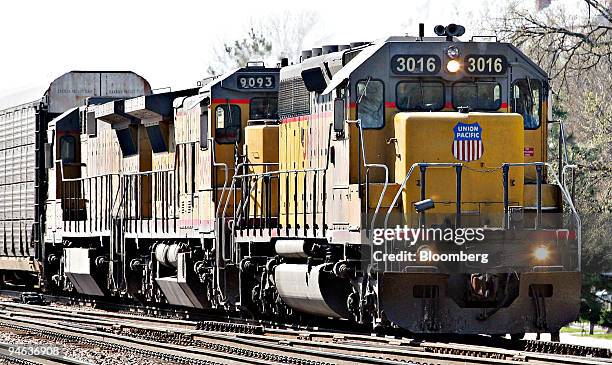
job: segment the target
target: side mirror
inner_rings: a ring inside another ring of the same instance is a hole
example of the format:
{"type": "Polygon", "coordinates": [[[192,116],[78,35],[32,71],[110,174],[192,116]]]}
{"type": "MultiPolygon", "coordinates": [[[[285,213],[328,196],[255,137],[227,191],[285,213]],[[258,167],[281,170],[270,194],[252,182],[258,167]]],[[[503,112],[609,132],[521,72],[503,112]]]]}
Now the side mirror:
{"type": "Polygon", "coordinates": [[[206,150],[209,148],[208,131],[208,113],[202,113],[200,117],[200,147],[202,150],[206,150]]]}
{"type": "Polygon", "coordinates": [[[344,131],[345,115],[345,103],[344,99],[338,98],[334,100],[334,118],[333,125],[335,133],[341,133],[344,131]]]}
{"type": "Polygon", "coordinates": [[[46,143],[44,144],[44,148],[45,168],[48,169],[52,169],[54,166],[53,145],[52,143],[46,143]]]}

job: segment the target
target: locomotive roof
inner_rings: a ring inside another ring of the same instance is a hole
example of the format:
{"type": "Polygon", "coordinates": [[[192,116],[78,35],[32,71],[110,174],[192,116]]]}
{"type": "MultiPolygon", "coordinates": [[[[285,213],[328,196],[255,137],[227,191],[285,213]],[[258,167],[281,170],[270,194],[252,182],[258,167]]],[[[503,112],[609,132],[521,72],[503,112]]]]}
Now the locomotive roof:
{"type": "Polygon", "coordinates": [[[204,80],[203,85],[200,89],[200,93],[209,92],[216,86],[233,89],[234,87],[233,82],[231,85],[226,82],[224,85],[224,81],[228,81],[231,79],[235,78],[236,75],[243,72],[254,73],[277,72],[280,68],[271,68],[257,65],[257,66],[248,65],[241,68],[235,68],[230,70],[219,76],[212,77],[204,80]]]}
{"type": "MultiPolygon", "coordinates": [[[[235,93],[240,93],[243,91],[237,88],[237,77],[241,74],[247,74],[252,75],[260,73],[277,73],[280,68],[271,68],[260,65],[248,65],[245,67],[232,69],[219,76],[209,78],[202,81],[202,84],[197,95],[187,97],[183,97],[175,99],[173,104],[175,108],[181,108],[188,110],[194,107],[203,101],[209,99],[208,102],[210,102],[211,95],[215,98],[223,98],[223,95],[218,95],[220,89],[225,90],[228,95],[238,95],[235,93]]],[[[266,91],[277,91],[277,84],[274,88],[266,91]]]]}
{"type": "Polygon", "coordinates": [[[508,53],[520,59],[519,63],[527,65],[532,70],[540,77],[547,78],[547,73],[517,48],[511,44],[504,42],[476,42],[471,40],[466,42],[461,41],[455,37],[450,41],[443,37],[424,37],[422,38],[410,36],[392,36],[357,48],[339,51],[308,58],[297,64],[285,67],[281,69],[281,79],[288,79],[301,76],[301,71],[317,67],[321,67],[324,72],[328,78],[327,86],[321,94],[326,94],[330,92],[340,85],[351,76],[351,74],[357,70],[386,46],[392,44],[405,43],[411,43],[415,50],[429,48],[436,43],[444,44],[470,45],[470,48],[478,48],[479,53],[486,48],[497,49],[506,49],[508,53]],[[359,52],[356,56],[349,61],[343,64],[344,55],[352,52],[359,52]]]}

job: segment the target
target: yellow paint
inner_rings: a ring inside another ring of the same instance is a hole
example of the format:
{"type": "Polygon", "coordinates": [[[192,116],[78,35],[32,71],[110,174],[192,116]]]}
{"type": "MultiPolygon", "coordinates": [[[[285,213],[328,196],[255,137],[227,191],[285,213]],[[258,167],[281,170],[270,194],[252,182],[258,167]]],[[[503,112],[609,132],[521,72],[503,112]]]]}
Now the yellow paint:
{"type": "MultiPolygon", "coordinates": [[[[245,138],[247,159],[249,164],[253,164],[248,171],[249,174],[260,174],[279,170],[277,164],[279,160],[279,125],[252,125],[245,128],[245,138]]],[[[264,196],[264,184],[261,178],[257,179],[256,189],[252,189],[250,195],[252,204],[250,206],[249,217],[260,217],[267,212],[263,208],[269,205],[272,216],[278,216],[278,175],[269,175],[273,177],[270,181],[270,191],[271,201],[267,201],[264,196]]]]}
{"type": "MultiPolygon", "coordinates": [[[[503,190],[501,164],[505,162],[515,163],[523,161],[523,125],[522,118],[519,114],[461,113],[437,112],[433,113],[399,113],[395,115],[394,123],[398,152],[395,165],[395,182],[401,184],[413,163],[420,162],[463,163],[462,180],[462,212],[482,215],[489,214],[491,220],[497,222],[503,211],[503,190]],[[479,161],[463,162],[455,158],[452,151],[454,126],[460,122],[468,124],[477,123],[481,126],[484,152],[479,161]]],[[[454,168],[432,168],[427,168],[426,179],[426,197],[434,200],[436,207],[426,213],[443,215],[454,213],[456,206],[456,174],[454,168]]],[[[408,222],[416,217],[413,204],[420,199],[420,175],[417,167],[407,182],[402,195],[403,210],[408,222]]],[[[523,205],[523,167],[512,167],[510,171],[510,184],[509,195],[510,205],[523,205]]]]}
{"type": "MultiPolygon", "coordinates": [[[[557,185],[549,184],[542,184],[542,206],[544,209],[549,208],[558,208],[560,204],[561,200],[559,188],[557,185]]],[[[524,191],[524,199],[526,207],[537,207],[537,184],[525,184],[524,191]]]]}

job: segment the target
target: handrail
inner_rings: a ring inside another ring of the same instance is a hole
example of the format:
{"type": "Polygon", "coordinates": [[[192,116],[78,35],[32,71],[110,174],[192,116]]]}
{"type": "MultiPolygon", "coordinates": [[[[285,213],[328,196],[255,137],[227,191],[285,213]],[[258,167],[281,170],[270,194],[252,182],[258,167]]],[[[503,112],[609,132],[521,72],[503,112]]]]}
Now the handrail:
{"type": "MultiPolygon", "coordinates": [[[[242,164],[238,164],[239,168],[249,167],[262,166],[269,166],[280,165],[277,163],[240,163],[242,164]]],[[[270,176],[271,172],[270,171],[266,171],[266,172],[259,174],[255,174],[255,185],[256,187],[260,179],[266,176],[270,176]]],[[[235,218],[242,218],[242,213],[244,206],[241,202],[239,209],[234,208],[240,212],[238,217],[235,218]]],[[[249,212],[248,211],[247,214],[247,218],[249,214],[249,212]]],[[[244,201],[244,204],[246,204],[246,201],[244,201]]]]}
{"type": "MultiPolygon", "coordinates": [[[[221,197],[219,199],[220,202],[223,200],[225,191],[227,187],[228,180],[229,174],[229,169],[227,164],[222,162],[217,162],[216,159],[216,152],[215,154],[216,148],[215,149],[216,143],[215,139],[211,137],[207,139],[212,143],[211,148],[211,161],[214,167],[222,167],[224,171],[224,182],[223,189],[221,193],[221,197]]],[[[215,211],[215,221],[217,220],[219,212],[220,206],[222,204],[219,204],[215,211]]],[[[216,181],[213,181],[211,185],[216,186],[216,181]]],[[[228,194],[229,197],[229,191],[228,194]]]]}
{"type": "Polygon", "coordinates": [[[408,172],[402,182],[390,206],[387,211],[384,222],[384,227],[387,227],[389,217],[397,202],[401,194],[404,189],[407,182],[411,176],[414,170],[417,166],[419,167],[423,166],[428,167],[454,167],[463,166],[463,163],[430,163],[418,162],[412,164],[408,172]]]}
{"type": "MultiPolygon", "coordinates": [[[[551,172],[559,187],[562,193],[565,197],[570,208],[572,212],[575,217],[577,225],[577,230],[578,252],[578,271],[581,271],[581,252],[582,248],[581,231],[581,225],[582,225],[580,217],[574,204],[570,194],[564,185],[556,174],[551,168],[551,172]]],[[[576,168],[576,165],[566,165],[566,167],[571,168],[576,168]]],[[[551,167],[549,163],[544,163],[546,166],[551,167]]]]}
{"type": "MultiPolygon", "coordinates": [[[[330,123],[328,133],[328,140],[326,152],[326,162],[325,167],[316,168],[283,170],[269,171],[262,174],[260,173],[250,173],[234,174],[232,178],[232,182],[230,186],[230,192],[234,191],[238,180],[241,179],[251,177],[256,177],[262,175],[266,175],[270,176],[275,175],[282,176],[280,175],[293,173],[324,172],[329,169],[330,159],[331,134],[333,125],[330,123]]],[[[229,202],[229,194],[224,205],[223,211],[220,217],[222,221],[222,227],[225,226],[226,215],[229,202]]],[[[235,171],[237,172],[250,164],[245,162],[237,165],[235,171]]],[[[225,262],[227,259],[224,247],[220,249],[221,253],[221,257],[225,262]]],[[[231,226],[232,231],[235,231],[236,222],[234,221],[232,228],[231,226]]],[[[226,244],[225,240],[223,240],[222,245],[226,244]]],[[[234,205],[234,212],[237,207],[234,205]]],[[[224,231],[219,233],[224,234],[224,231]]]]}
{"type": "MultiPolygon", "coordinates": [[[[360,118],[355,121],[351,121],[347,120],[347,124],[355,123],[358,127],[363,164],[366,169],[366,176],[367,176],[371,167],[384,169],[385,175],[385,183],[382,190],[369,227],[374,227],[374,223],[377,217],[379,210],[382,205],[383,200],[389,183],[389,171],[387,166],[383,164],[371,163],[367,163],[363,135],[363,129],[360,118]]],[[[366,201],[366,219],[367,217],[369,202],[370,201],[366,201]]],[[[365,189],[370,189],[367,185],[365,189]]]]}
{"type": "MultiPolygon", "coordinates": [[[[547,166],[552,175],[554,183],[558,186],[570,209],[572,215],[576,221],[577,240],[578,246],[578,270],[581,270],[581,248],[582,250],[581,229],[582,225],[580,217],[570,195],[564,183],[562,182],[554,171],[551,164],[547,162],[529,162],[525,163],[505,163],[501,166],[520,166],[524,167],[529,166],[547,166]]],[[[412,174],[416,166],[439,166],[446,167],[463,165],[458,163],[414,163],[410,168],[403,181],[398,191],[395,196],[393,201],[388,209],[385,219],[385,227],[387,227],[388,219],[391,212],[394,209],[398,199],[405,187],[406,183],[412,174]]],[[[563,170],[576,168],[576,165],[566,165],[563,170]]]]}
{"type": "Polygon", "coordinates": [[[62,159],[54,160],[55,164],[59,164],[61,182],[84,182],[88,180],[103,178],[111,178],[115,176],[119,178],[119,186],[114,198],[110,197],[112,200],[110,208],[110,216],[113,217],[112,212],[117,208],[117,218],[121,209],[120,209],[123,202],[123,195],[119,193],[122,191],[121,185],[123,180],[123,172],[113,172],[83,177],[73,178],[66,178],[64,174],[64,163],[62,159]]]}
{"type": "Polygon", "coordinates": [[[572,164],[566,164],[568,165],[564,165],[562,170],[561,177],[562,182],[565,187],[567,188],[566,183],[565,185],[566,171],[567,170],[571,169],[574,170],[578,169],[578,165],[572,164]]]}
{"type": "MultiPolygon", "coordinates": [[[[330,123],[329,134],[328,145],[326,157],[326,163],[325,167],[319,168],[295,169],[283,170],[279,170],[267,172],[264,174],[273,175],[279,175],[293,173],[321,172],[323,172],[327,170],[329,166],[329,150],[331,139],[331,132],[332,126],[330,123]]],[[[230,189],[233,187],[236,180],[241,178],[258,176],[263,174],[255,173],[249,174],[235,174],[232,179],[232,185],[230,189]]],[[[236,169],[237,172],[241,167],[243,167],[248,163],[240,163],[236,169]]],[[[223,217],[225,217],[227,205],[227,200],[223,213],[223,217]]]]}
{"type": "Polygon", "coordinates": [[[83,181],[87,179],[102,177],[109,176],[121,176],[122,172],[114,173],[108,173],[89,176],[84,177],[72,178],[65,178],[64,173],[64,165],[63,160],[59,159],[60,160],[55,160],[55,163],[60,165],[60,174],[62,181],[62,182],[67,181],[67,182],[74,181],[83,181]]]}
{"type": "Polygon", "coordinates": [[[565,164],[569,164],[569,159],[568,154],[566,141],[565,134],[565,130],[564,125],[562,120],[559,120],[560,131],[559,131],[561,139],[563,143],[563,155],[565,163],[565,164]]]}

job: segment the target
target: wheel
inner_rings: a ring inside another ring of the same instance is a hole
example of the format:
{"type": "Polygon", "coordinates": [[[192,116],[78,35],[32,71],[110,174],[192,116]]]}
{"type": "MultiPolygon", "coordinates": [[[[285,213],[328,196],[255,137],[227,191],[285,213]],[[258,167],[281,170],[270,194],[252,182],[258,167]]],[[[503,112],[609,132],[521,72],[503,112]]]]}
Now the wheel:
{"type": "Polygon", "coordinates": [[[551,332],[551,341],[554,342],[560,342],[560,332],[558,331],[554,331],[556,332],[551,332]]]}
{"type": "Polygon", "coordinates": [[[510,335],[511,339],[513,342],[517,342],[523,339],[525,335],[525,333],[515,333],[510,335]]]}

